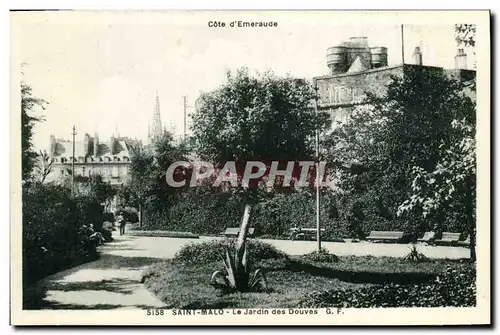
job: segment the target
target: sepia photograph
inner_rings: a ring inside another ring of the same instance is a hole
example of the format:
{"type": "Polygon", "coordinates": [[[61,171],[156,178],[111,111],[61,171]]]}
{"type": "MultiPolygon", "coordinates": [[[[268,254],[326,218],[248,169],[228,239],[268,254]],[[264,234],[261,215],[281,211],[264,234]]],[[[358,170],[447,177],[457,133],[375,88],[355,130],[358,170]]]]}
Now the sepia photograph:
{"type": "Polygon", "coordinates": [[[11,323],[15,325],[172,325],[181,324],[434,325],[490,324],[490,13],[486,11],[408,12],[346,11],[66,11],[10,11],[11,65],[11,130],[17,143],[11,147],[11,323]]]}

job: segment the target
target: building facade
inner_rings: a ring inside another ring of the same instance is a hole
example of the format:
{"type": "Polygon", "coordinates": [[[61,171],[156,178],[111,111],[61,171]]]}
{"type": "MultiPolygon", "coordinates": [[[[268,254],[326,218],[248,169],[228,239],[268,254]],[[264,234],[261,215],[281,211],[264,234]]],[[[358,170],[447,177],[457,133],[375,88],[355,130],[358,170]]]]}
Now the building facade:
{"type": "Polygon", "coordinates": [[[412,64],[388,65],[387,48],[381,46],[369,47],[367,37],[353,37],[348,41],[327,49],[327,66],[330,72],[326,75],[315,77],[313,81],[318,90],[318,108],[329,112],[333,128],[347,121],[354,108],[363,103],[367,92],[380,96],[384,95],[393,76],[402,77],[413,68],[422,67],[434,71],[440,71],[451,77],[467,83],[475,82],[475,71],[466,69],[467,59],[463,49],[459,49],[455,59],[455,69],[445,69],[437,67],[424,66],[422,62],[423,58],[420,48],[416,47],[412,59],[412,64]]]}
{"type": "MultiPolygon", "coordinates": [[[[143,144],[139,141],[130,139],[125,137],[113,136],[108,140],[102,141],[96,133],[93,137],[85,133],[83,139],[74,143],[74,166],[75,176],[90,177],[94,175],[100,175],[104,181],[114,185],[119,185],[126,184],[130,181],[131,163],[132,155],[140,149],[143,144]]],[[[48,154],[53,163],[51,173],[47,176],[46,181],[62,181],[71,176],[72,171],[73,151],[73,140],[58,139],[51,134],[48,154]]]]}

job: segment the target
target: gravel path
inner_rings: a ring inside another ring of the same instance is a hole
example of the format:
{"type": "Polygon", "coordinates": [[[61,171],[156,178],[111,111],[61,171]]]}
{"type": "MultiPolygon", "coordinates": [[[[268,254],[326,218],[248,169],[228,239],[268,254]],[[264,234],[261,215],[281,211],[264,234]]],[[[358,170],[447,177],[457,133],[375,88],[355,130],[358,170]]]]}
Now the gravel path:
{"type": "MultiPolygon", "coordinates": [[[[151,294],[141,282],[142,271],[152,263],[173,257],[180,248],[187,243],[197,243],[216,238],[212,237],[202,237],[198,239],[187,239],[156,237],[147,237],[115,236],[115,241],[100,247],[101,259],[49,276],[30,288],[39,295],[42,300],[41,309],[133,309],[156,308],[163,307],[163,303],[151,294]]],[[[344,243],[324,242],[323,246],[338,255],[365,255],[403,257],[409,250],[409,245],[395,244],[351,243],[344,243]]],[[[430,258],[448,258],[452,259],[469,257],[469,250],[461,247],[437,247],[418,245],[418,249],[430,258]]],[[[316,242],[308,241],[265,240],[291,255],[300,255],[314,250],[317,246],[316,242]]]]}

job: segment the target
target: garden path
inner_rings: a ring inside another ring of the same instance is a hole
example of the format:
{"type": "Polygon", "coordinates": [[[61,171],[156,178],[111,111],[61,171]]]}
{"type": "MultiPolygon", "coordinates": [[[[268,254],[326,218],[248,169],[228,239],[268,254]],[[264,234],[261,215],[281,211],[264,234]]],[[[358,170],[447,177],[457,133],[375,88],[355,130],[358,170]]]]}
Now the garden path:
{"type": "Polygon", "coordinates": [[[151,264],[162,259],[129,255],[121,255],[132,250],[140,253],[140,249],[134,244],[134,237],[123,237],[117,236],[115,240],[99,248],[101,253],[100,259],[52,275],[35,284],[30,290],[33,299],[38,298],[41,309],[70,309],[74,310],[91,309],[101,310],[108,309],[137,309],[160,308],[165,305],[145,288],[141,282],[143,270],[151,264]]]}
{"type": "MultiPolygon", "coordinates": [[[[114,236],[115,240],[100,247],[101,255],[100,259],[50,276],[37,283],[32,289],[38,294],[41,303],[39,308],[48,309],[130,309],[159,308],[164,304],[148,291],[141,282],[142,271],[152,263],[173,257],[180,248],[187,243],[199,243],[217,237],[202,237],[198,239],[190,239],[150,237],[114,236]]],[[[346,243],[323,242],[323,246],[339,256],[352,255],[360,256],[364,255],[402,257],[409,252],[409,245],[401,244],[346,243]]],[[[461,247],[437,247],[418,245],[418,249],[430,258],[469,258],[469,250],[461,247]]],[[[309,241],[264,240],[291,255],[300,255],[314,250],[317,246],[316,242],[309,241]]]]}

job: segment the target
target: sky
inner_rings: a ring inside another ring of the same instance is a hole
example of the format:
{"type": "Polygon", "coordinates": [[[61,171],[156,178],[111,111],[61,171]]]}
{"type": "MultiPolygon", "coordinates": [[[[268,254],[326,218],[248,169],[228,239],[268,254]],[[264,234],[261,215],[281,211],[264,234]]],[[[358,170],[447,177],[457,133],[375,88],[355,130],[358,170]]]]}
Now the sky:
{"type": "MultiPolygon", "coordinates": [[[[183,134],[183,96],[187,96],[188,105],[192,106],[200,93],[213,90],[225,82],[227,72],[246,66],[252,72],[271,69],[278,75],[290,75],[310,79],[315,76],[328,74],[326,63],[326,49],[354,36],[366,36],[370,46],[384,46],[388,48],[388,65],[401,64],[401,28],[399,24],[385,24],[379,20],[374,24],[367,24],[368,20],[360,20],[355,24],[343,22],[339,24],[326,19],[316,20],[290,15],[255,17],[251,18],[277,21],[278,28],[231,28],[226,26],[234,19],[246,18],[244,14],[222,15],[180,13],[144,12],[73,12],[19,13],[11,18],[12,67],[23,62],[23,80],[33,88],[34,95],[50,102],[43,114],[46,120],[35,127],[34,143],[37,148],[47,148],[50,134],[60,138],[70,139],[72,126],[76,126],[78,140],[86,133],[93,134],[98,132],[101,139],[108,138],[114,134],[147,140],[148,126],[152,121],[156,92],[159,96],[162,122],[173,124],[175,134],[183,134]],[[227,23],[225,28],[208,28],[208,22],[217,18],[227,23]]],[[[404,24],[405,63],[411,63],[414,46],[420,46],[423,54],[423,64],[452,68],[457,49],[453,24],[431,25],[404,24]]],[[[473,53],[467,49],[469,68],[473,66],[473,53]]]]}

